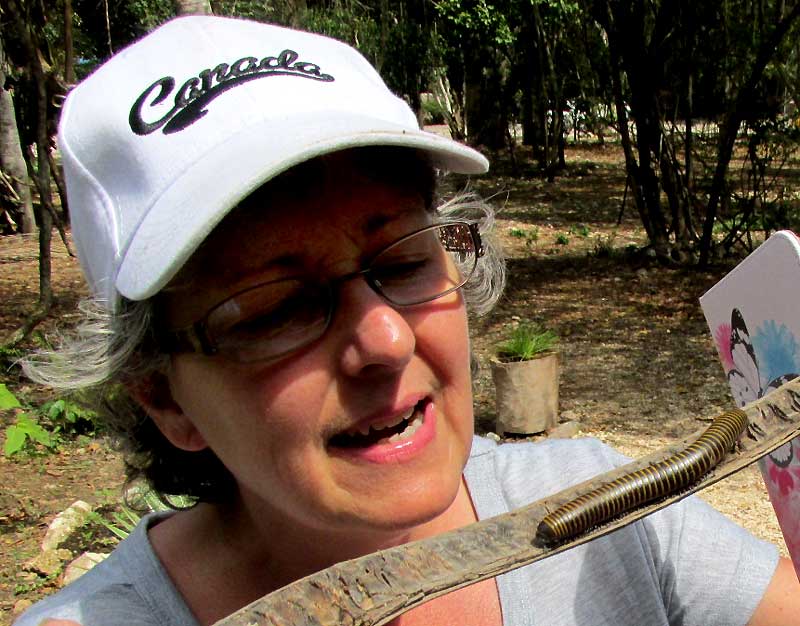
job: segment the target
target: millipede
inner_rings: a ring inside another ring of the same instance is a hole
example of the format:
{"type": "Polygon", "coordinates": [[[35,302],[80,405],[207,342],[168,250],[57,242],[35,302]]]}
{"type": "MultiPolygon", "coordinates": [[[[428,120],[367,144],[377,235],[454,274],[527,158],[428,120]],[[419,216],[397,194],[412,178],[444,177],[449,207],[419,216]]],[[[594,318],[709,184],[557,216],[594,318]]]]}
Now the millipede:
{"type": "Polygon", "coordinates": [[[590,529],[651,501],[660,499],[687,487],[710,471],[736,443],[748,425],[747,413],[739,409],[732,409],[716,417],[708,428],[693,443],[668,458],[627,474],[566,503],[544,517],[537,528],[535,542],[544,545],[553,545],[575,537],[590,529]]]}

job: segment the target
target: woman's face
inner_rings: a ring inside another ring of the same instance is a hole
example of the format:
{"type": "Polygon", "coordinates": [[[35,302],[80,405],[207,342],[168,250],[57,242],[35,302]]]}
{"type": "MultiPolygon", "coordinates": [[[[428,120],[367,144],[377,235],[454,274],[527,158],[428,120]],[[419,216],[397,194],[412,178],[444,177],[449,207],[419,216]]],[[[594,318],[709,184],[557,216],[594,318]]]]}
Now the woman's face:
{"type": "MultiPolygon", "coordinates": [[[[224,357],[183,354],[174,356],[168,377],[177,420],[183,420],[193,434],[192,447],[209,446],[234,475],[246,505],[275,527],[349,533],[397,533],[434,518],[450,505],[457,492],[471,442],[473,422],[466,311],[460,291],[425,304],[396,309],[380,298],[360,277],[338,284],[336,310],[327,332],[313,344],[274,362],[237,363],[224,357]]],[[[332,279],[361,269],[368,258],[400,237],[429,223],[430,216],[420,195],[352,175],[341,177],[310,198],[267,202],[262,210],[236,215],[219,227],[164,296],[169,324],[179,328],[201,318],[209,308],[245,287],[298,274],[313,280],[332,279]]]]}

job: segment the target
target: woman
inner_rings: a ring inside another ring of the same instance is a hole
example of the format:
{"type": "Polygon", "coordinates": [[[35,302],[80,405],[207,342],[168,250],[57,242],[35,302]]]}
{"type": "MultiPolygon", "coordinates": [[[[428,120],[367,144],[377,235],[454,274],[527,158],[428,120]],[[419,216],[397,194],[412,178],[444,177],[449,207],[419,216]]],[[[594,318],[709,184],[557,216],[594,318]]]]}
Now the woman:
{"type": "MultiPolygon", "coordinates": [[[[49,361],[31,361],[27,369],[35,379],[64,387],[125,385],[109,418],[127,443],[128,478],[145,478],[161,494],[188,494],[199,502],[187,511],[149,517],[103,564],[20,618],[20,626],[39,624],[210,624],[272,590],[339,561],[447,531],[524,504],[620,463],[620,458],[594,441],[499,446],[474,438],[466,302],[488,309],[503,281],[491,244],[480,237],[489,220],[479,201],[435,207],[435,168],[468,174],[486,171],[486,159],[469,148],[420,131],[410,109],[388,91],[372,68],[352,49],[322,37],[239,20],[193,16],[172,21],[112,59],[72,92],[63,110],[60,137],[79,258],[99,304],[80,336],[49,361]],[[479,225],[463,216],[478,211],[479,225]]],[[[586,546],[429,602],[397,619],[398,624],[777,624],[795,622],[799,614],[794,572],[775,552],[698,502],[687,502],[586,546]]]]}

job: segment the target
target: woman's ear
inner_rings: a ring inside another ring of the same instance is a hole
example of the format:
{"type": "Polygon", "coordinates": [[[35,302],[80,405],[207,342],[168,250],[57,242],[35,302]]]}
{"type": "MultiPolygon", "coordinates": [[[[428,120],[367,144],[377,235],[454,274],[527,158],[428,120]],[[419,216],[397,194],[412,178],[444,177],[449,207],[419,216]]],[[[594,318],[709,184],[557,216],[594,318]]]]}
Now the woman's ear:
{"type": "Polygon", "coordinates": [[[155,423],[164,436],[175,446],[186,451],[199,451],[207,448],[207,443],[191,419],[173,397],[167,376],[162,373],[153,373],[144,379],[127,384],[127,389],[132,398],[143,408],[155,423]]]}

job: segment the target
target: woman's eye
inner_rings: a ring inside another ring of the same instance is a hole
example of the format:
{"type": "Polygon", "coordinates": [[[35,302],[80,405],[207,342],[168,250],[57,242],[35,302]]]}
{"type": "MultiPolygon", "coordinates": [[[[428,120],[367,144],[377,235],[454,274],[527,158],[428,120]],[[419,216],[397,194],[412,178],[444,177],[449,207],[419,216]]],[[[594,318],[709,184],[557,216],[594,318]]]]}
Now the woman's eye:
{"type": "Polygon", "coordinates": [[[278,332],[281,325],[285,324],[289,321],[286,316],[271,314],[262,314],[246,320],[238,322],[224,332],[230,335],[247,336],[261,335],[266,332],[271,334],[278,332]]]}
{"type": "Polygon", "coordinates": [[[401,262],[396,262],[389,264],[383,264],[377,267],[372,268],[371,272],[374,278],[382,283],[394,280],[394,281],[415,278],[425,271],[430,266],[431,260],[426,257],[418,260],[408,260],[401,262]]]}
{"type": "Polygon", "coordinates": [[[303,307],[301,301],[295,297],[272,305],[269,309],[256,311],[249,315],[245,315],[226,329],[224,334],[239,336],[254,336],[275,335],[280,333],[288,327],[297,322],[302,316],[303,307]]]}

